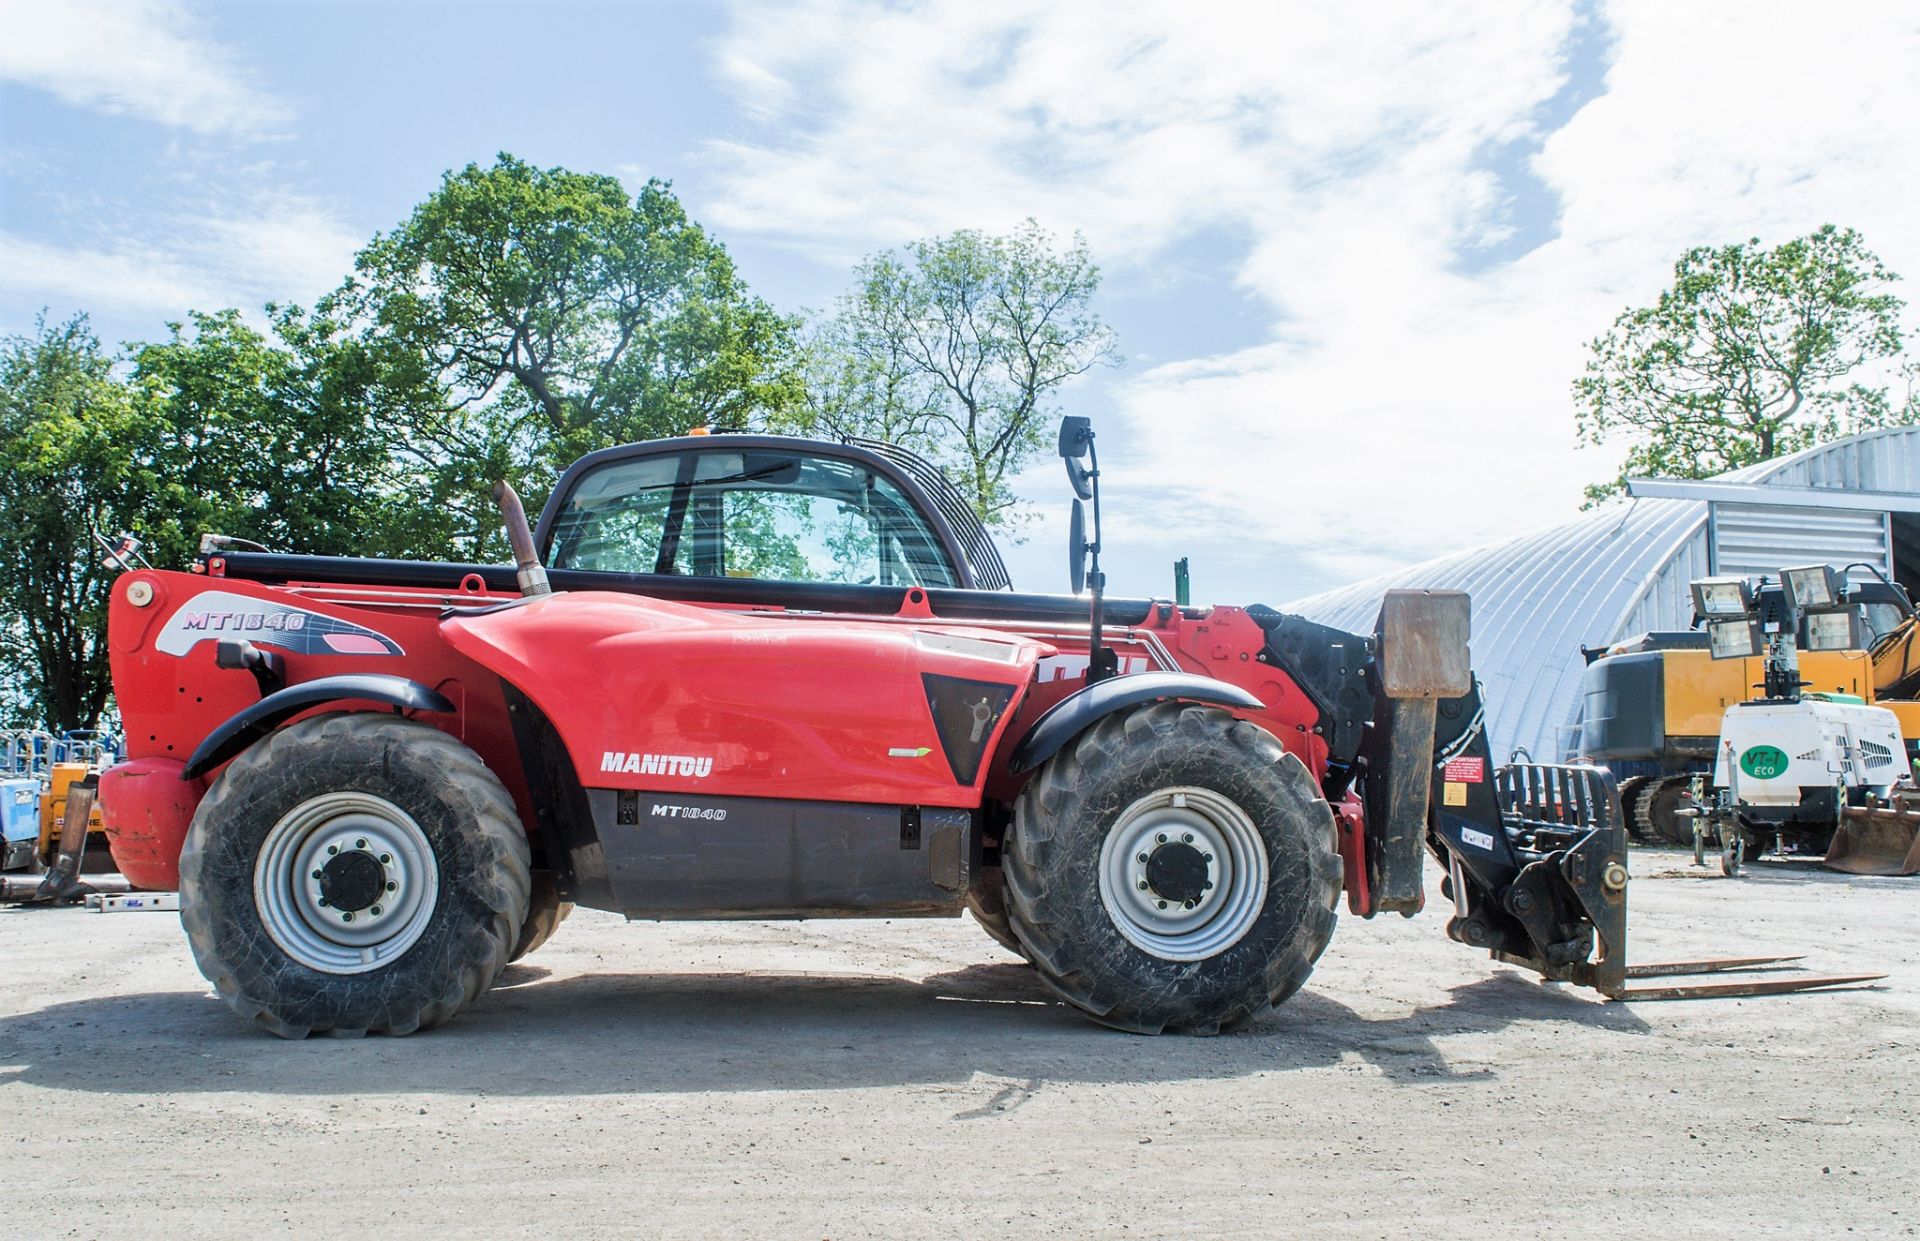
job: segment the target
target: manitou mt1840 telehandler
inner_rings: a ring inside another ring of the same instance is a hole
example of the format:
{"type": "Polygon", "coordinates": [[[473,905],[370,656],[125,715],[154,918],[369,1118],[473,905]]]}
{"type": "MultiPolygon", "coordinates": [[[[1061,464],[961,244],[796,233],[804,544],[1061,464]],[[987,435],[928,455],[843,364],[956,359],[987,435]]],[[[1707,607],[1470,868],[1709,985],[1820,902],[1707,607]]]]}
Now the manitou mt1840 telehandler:
{"type": "MultiPolygon", "coordinates": [[[[1468,598],[1442,591],[1389,594],[1373,636],[1344,633],[1270,610],[1105,597],[1099,565],[1098,467],[1090,425],[1068,418],[1059,438],[1073,488],[1072,597],[1014,593],[987,533],[935,468],[896,447],[751,435],[700,435],[600,450],[567,469],[533,530],[508,486],[497,487],[516,567],[228,552],[211,539],[190,572],[127,571],[111,595],[110,658],[132,758],[99,778],[114,857],[136,883],[181,889],[181,914],[199,965],[233,1009],[277,1034],[407,1032],[441,1023],[485,991],[506,962],[539,946],[577,903],[642,919],[973,916],[1069,1003],[1122,1030],[1214,1032],[1265,1010],[1298,990],[1330,939],[1340,891],[1358,916],[1419,911],[1428,849],[1446,863],[1452,938],[1554,978],[1626,998],[1626,841],[1612,778],[1592,768],[1491,765],[1468,655],[1468,598]]],[[[1747,994],[1866,980],[1777,976],[1716,986],[1747,994]]]]}

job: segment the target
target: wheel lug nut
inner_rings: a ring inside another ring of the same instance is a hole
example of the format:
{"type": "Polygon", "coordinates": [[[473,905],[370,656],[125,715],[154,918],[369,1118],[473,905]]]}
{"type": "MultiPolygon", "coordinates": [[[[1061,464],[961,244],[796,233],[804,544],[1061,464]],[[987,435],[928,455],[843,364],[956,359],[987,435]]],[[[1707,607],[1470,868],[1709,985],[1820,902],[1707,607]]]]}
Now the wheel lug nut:
{"type": "Polygon", "coordinates": [[[1143,864],[1150,862],[1149,855],[1145,853],[1142,853],[1137,856],[1137,861],[1143,864]]]}
{"type": "Polygon", "coordinates": [[[1210,880],[1205,882],[1204,886],[1206,890],[1212,890],[1214,886],[1213,882],[1210,880]]]}
{"type": "Polygon", "coordinates": [[[1183,836],[1183,842],[1186,843],[1191,844],[1194,839],[1193,833],[1185,833],[1183,836]]]}
{"type": "Polygon", "coordinates": [[[1194,908],[1195,904],[1194,900],[1188,900],[1184,902],[1184,909],[1190,910],[1194,908]]]}
{"type": "Polygon", "coordinates": [[[356,842],[355,847],[363,850],[367,848],[368,842],[364,839],[358,839],[356,842]]]}
{"type": "Polygon", "coordinates": [[[1158,834],[1156,838],[1158,843],[1164,844],[1168,842],[1168,836],[1165,834],[1158,834]]]}
{"type": "Polygon", "coordinates": [[[1149,886],[1148,881],[1142,880],[1138,882],[1138,890],[1147,890],[1149,886]]]}
{"type": "Polygon", "coordinates": [[[312,870],[312,879],[319,880],[322,876],[322,871],[318,869],[312,870]]]}
{"type": "Polygon", "coordinates": [[[320,906],[324,907],[329,904],[329,900],[325,896],[319,897],[317,902],[320,906]]]}
{"type": "Polygon", "coordinates": [[[1157,902],[1158,909],[1167,909],[1167,903],[1164,899],[1157,902]]]}
{"type": "Polygon", "coordinates": [[[345,922],[352,922],[354,918],[353,912],[346,912],[342,914],[342,920],[345,922]]]}
{"type": "Polygon", "coordinates": [[[327,851],[331,855],[339,853],[339,845],[329,845],[327,851]]]}
{"type": "Polygon", "coordinates": [[[385,885],[385,890],[390,892],[397,891],[397,883],[393,881],[388,881],[385,885]]]}
{"type": "Polygon", "coordinates": [[[370,910],[370,915],[377,916],[382,913],[382,907],[376,903],[370,910]]]}
{"type": "Polygon", "coordinates": [[[386,853],[381,853],[379,860],[383,865],[391,863],[392,859],[391,855],[386,853]]]}
{"type": "Polygon", "coordinates": [[[1214,858],[1211,853],[1205,853],[1203,856],[1203,861],[1207,863],[1213,862],[1214,858]]]}

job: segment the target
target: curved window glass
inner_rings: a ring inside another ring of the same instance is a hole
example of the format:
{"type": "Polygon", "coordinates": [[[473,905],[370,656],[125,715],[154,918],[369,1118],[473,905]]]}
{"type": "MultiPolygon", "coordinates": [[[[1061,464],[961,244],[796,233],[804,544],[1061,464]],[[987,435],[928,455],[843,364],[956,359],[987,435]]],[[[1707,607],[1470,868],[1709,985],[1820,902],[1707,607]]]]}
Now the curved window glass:
{"type": "Polygon", "coordinates": [[[791,451],[717,448],[609,462],[580,476],[554,521],[548,559],[551,568],[893,586],[955,587],[959,576],[927,519],[892,481],[857,462],[791,451]]]}

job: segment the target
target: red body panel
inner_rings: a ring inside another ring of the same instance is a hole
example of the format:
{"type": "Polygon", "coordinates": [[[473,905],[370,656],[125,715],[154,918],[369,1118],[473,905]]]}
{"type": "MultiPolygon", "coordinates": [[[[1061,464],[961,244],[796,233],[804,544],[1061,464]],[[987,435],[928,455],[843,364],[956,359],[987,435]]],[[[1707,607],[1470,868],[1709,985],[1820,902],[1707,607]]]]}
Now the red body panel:
{"type": "MultiPolygon", "coordinates": [[[[485,592],[474,578],[463,591],[309,584],[272,585],[224,578],[210,575],[140,570],[118,579],[109,616],[112,672],[132,760],[183,761],[212,729],[260,698],[252,675],[215,666],[215,640],[240,636],[284,654],[289,684],[347,672],[390,672],[435,688],[455,703],[455,713],[419,717],[470,745],[512,791],[531,834],[534,821],[501,681],[513,683],[552,720],[588,787],[969,808],[1014,797],[1023,781],[1006,770],[1012,743],[1049,707],[1085,684],[1085,628],[1005,620],[944,623],[904,596],[900,616],[799,613],[671,602],[625,593],[577,591],[481,614],[471,610],[517,598],[485,592]],[[956,782],[931,723],[922,672],[1012,686],[1014,695],[991,731],[988,765],[969,783],[956,782]],[[605,770],[608,754],[676,760],[649,770],[605,770]]],[[[1108,628],[1123,671],[1186,670],[1244,686],[1265,704],[1243,715],[1269,730],[1319,778],[1328,761],[1314,706],[1283,672],[1262,661],[1263,631],[1242,608],[1218,607],[1196,616],[1165,605],[1138,626],[1108,628]]],[[[163,765],[137,767],[102,791],[116,862],[142,872],[143,886],[176,887],[178,853],[201,789],[190,782],[162,796],[163,765]]]]}
{"type": "MultiPolygon", "coordinates": [[[[441,633],[455,650],[493,669],[532,699],[555,725],[585,786],[671,792],[713,791],[738,796],[962,807],[978,806],[986,767],[965,784],[956,782],[934,728],[922,672],[1008,686],[1017,705],[1037,661],[1054,648],[1013,635],[851,620],[829,625],[779,613],[728,612],[625,594],[581,592],[546,596],[513,608],[445,621],[441,633]]],[[[1000,716],[985,741],[991,754],[1011,712],[1000,716]]]]}
{"type": "MultiPolygon", "coordinates": [[[[260,699],[259,687],[249,673],[218,668],[214,657],[218,638],[243,637],[284,656],[289,684],[349,672],[383,672],[404,676],[437,689],[459,708],[454,714],[420,717],[464,741],[484,759],[513,793],[526,823],[534,822],[498,677],[457,653],[439,635],[439,613],[448,603],[483,604],[512,596],[322,587],[304,589],[143,569],[116,580],[109,612],[109,658],[130,760],[156,759],[182,763],[215,727],[260,699]],[[297,631],[284,627],[288,610],[334,619],[381,634],[403,653],[338,650],[323,643],[302,643],[318,649],[297,651],[287,644],[320,625],[311,619],[297,631]],[[128,591],[141,582],[152,592],[144,606],[133,604],[128,591]],[[221,606],[208,608],[200,601],[211,593],[221,606]],[[270,616],[280,616],[282,628],[268,628],[270,616]],[[235,595],[252,605],[230,603],[235,595]]],[[[191,815],[149,814],[150,794],[125,803],[109,794],[101,796],[101,811],[117,866],[141,868],[150,878],[144,885],[163,890],[178,887],[177,859],[191,815]]],[[[203,789],[189,785],[195,806],[203,789]]]]}

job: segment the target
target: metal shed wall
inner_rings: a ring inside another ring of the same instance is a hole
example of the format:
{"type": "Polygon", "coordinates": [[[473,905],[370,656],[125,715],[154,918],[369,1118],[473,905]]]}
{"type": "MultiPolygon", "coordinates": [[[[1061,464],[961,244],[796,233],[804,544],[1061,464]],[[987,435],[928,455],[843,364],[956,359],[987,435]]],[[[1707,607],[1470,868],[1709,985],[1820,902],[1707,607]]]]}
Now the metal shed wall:
{"type": "Polygon", "coordinates": [[[1710,522],[1714,573],[1730,575],[1776,574],[1782,567],[1823,562],[1841,565],[1862,561],[1892,573],[1891,521],[1885,512],[1832,509],[1793,508],[1716,501],[1711,504],[1710,522]]]}
{"type": "MultiPolygon", "coordinates": [[[[1386,590],[1399,587],[1463,588],[1473,594],[1475,666],[1486,688],[1493,753],[1503,759],[1517,745],[1540,759],[1564,757],[1578,711],[1583,646],[1599,647],[1648,630],[1686,628],[1691,622],[1690,580],[1715,572],[1772,572],[1787,564],[1872,559],[1885,567],[1892,550],[1884,513],[1794,509],[1783,521],[1769,505],[1739,505],[1756,515],[1734,514],[1718,569],[1709,508],[1729,509],[1727,503],[1649,498],[1620,502],[1561,525],[1437,559],[1283,605],[1282,609],[1349,630],[1368,632],[1386,590]]],[[[1920,428],[1896,428],[1862,435],[1720,476],[1723,481],[1920,494],[1920,428]]]]}

